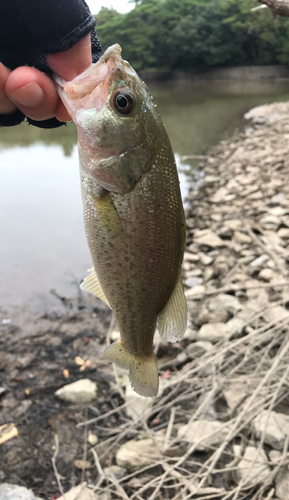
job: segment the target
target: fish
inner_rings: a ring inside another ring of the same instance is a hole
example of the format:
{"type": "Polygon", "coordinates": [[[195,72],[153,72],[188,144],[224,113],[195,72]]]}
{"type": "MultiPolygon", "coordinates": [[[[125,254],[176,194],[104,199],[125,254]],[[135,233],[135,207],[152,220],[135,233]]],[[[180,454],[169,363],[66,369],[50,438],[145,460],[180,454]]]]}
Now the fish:
{"type": "Polygon", "coordinates": [[[112,309],[120,334],[120,340],[113,343],[102,354],[103,358],[129,369],[129,379],[134,390],[141,395],[154,398],[158,393],[159,379],[156,357],[152,346],[156,327],[164,340],[174,342],[181,340],[187,325],[187,308],[181,276],[181,267],[185,245],[186,232],[185,220],[175,159],[167,133],[146,85],[127,61],[122,59],[120,45],[114,44],[107,49],[98,61],[71,82],[66,82],[58,76],[54,77],[59,95],[77,126],[82,199],[85,230],[93,265],[90,273],[81,284],[81,288],[92,293],[103,301],[112,309]]]}

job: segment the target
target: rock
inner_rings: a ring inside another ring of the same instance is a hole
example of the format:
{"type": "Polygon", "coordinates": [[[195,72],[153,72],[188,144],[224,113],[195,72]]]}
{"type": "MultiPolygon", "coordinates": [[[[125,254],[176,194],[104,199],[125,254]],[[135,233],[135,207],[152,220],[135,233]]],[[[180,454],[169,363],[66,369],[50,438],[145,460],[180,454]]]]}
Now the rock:
{"type": "Polygon", "coordinates": [[[93,490],[87,487],[85,482],[81,484],[72,488],[62,496],[57,498],[57,500],[97,500],[98,496],[98,495],[93,492],[93,490]]]}
{"type": "Polygon", "coordinates": [[[91,468],[91,464],[90,462],[86,460],[79,459],[74,461],[74,466],[79,469],[89,469],[91,468]]]}
{"type": "Polygon", "coordinates": [[[187,299],[193,298],[195,300],[200,300],[205,292],[205,286],[201,285],[197,285],[185,291],[185,295],[187,299]]]}
{"type": "Polygon", "coordinates": [[[274,411],[264,410],[253,420],[253,428],[256,435],[259,439],[263,436],[264,442],[270,445],[277,450],[283,450],[283,446],[287,435],[289,432],[289,416],[274,411]]]}
{"type": "Polygon", "coordinates": [[[116,465],[112,465],[112,466],[103,468],[104,475],[114,480],[118,481],[127,475],[127,469],[116,465]]]}
{"type": "Polygon", "coordinates": [[[267,309],[262,313],[264,318],[267,322],[278,321],[283,319],[289,316],[289,311],[284,308],[285,307],[279,306],[275,306],[267,309]]]}
{"type": "Polygon", "coordinates": [[[149,438],[149,439],[136,440],[132,440],[127,442],[119,448],[116,454],[116,461],[117,465],[126,469],[130,472],[133,472],[147,466],[152,465],[161,458],[161,454],[154,441],[154,440],[149,438]]]}
{"type": "Polygon", "coordinates": [[[233,335],[240,334],[244,328],[245,322],[240,318],[235,317],[231,319],[226,323],[227,328],[229,329],[230,335],[233,335]]]}
{"type": "Polygon", "coordinates": [[[210,265],[213,261],[214,260],[212,256],[202,253],[199,254],[199,255],[201,263],[206,266],[210,265]]]}
{"type": "Polygon", "coordinates": [[[224,201],[224,197],[228,194],[228,190],[224,187],[222,187],[218,189],[212,197],[211,195],[210,201],[213,203],[219,203],[223,201],[224,201]]]}
{"type": "Polygon", "coordinates": [[[73,404],[86,404],[90,403],[96,399],[97,395],[97,386],[96,382],[92,381],[89,379],[82,379],[67,385],[57,390],[55,393],[56,396],[66,402],[73,404]]]}
{"type": "Polygon", "coordinates": [[[197,340],[204,339],[211,341],[216,341],[229,335],[230,332],[226,324],[218,322],[219,323],[213,323],[203,324],[200,329],[196,336],[197,340]]]}
{"type": "Polygon", "coordinates": [[[209,351],[213,348],[213,344],[211,342],[207,341],[196,341],[198,342],[194,342],[188,345],[186,349],[193,357],[199,357],[204,354],[204,353],[209,351]]]}
{"type": "Polygon", "coordinates": [[[283,193],[279,193],[277,194],[273,196],[272,195],[271,202],[273,204],[278,205],[284,201],[285,199],[285,194],[283,193]]]}
{"type": "Polygon", "coordinates": [[[213,267],[211,266],[205,267],[203,277],[205,282],[206,282],[212,279],[214,275],[215,271],[213,267]]]}
{"type": "Polygon", "coordinates": [[[7,483],[4,483],[0,484],[0,500],[41,500],[39,497],[35,497],[32,491],[22,486],[14,485],[7,483]]]}
{"type": "Polygon", "coordinates": [[[193,421],[179,427],[177,435],[179,439],[189,442],[193,444],[197,443],[196,450],[203,451],[210,450],[212,446],[216,446],[224,440],[228,433],[228,426],[221,422],[212,420],[201,419],[199,420],[193,421]]]}
{"type": "Polygon", "coordinates": [[[247,385],[245,381],[243,383],[241,382],[233,382],[229,383],[229,386],[224,390],[223,394],[227,404],[230,409],[232,409],[242,400],[244,400],[247,395],[246,389],[247,385]]]}
{"type": "Polygon", "coordinates": [[[261,256],[253,260],[250,264],[250,266],[255,267],[261,266],[267,261],[270,259],[269,255],[265,254],[262,254],[261,256]]]}
{"type": "Polygon", "coordinates": [[[193,277],[199,277],[203,275],[203,273],[202,269],[198,268],[194,268],[194,269],[191,268],[189,272],[186,273],[186,275],[188,278],[193,277]]]}
{"type": "Polygon", "coordinates": [[[193,241],[199,245],[205,245],[211,247],[211,248],[220,247],[224,246],[224,241],[219,238],[216,234],[209,230],[206,230],[206,233],[199,236],[195,236],[193,241]]]}
{"type": "Polygon", "coordinates": [[[258,278],[268,282],[277,274],[271,269],[269,268],[265,268],[261,270],[258,276],[258,278]]]}
{"type": "Polygon", "coordinates": [[[221,309],[226,309],[229,313],[234,314],[241,310],[242,306],[236,297],[232,295],[226,294],[221,293],[214,298],[209,301],[208,306],[209,311],[213,312],[217,311],[221,309]]]}
{"type": "Polygon", "coordinates": [[[246,234],[239,231],[235,231],[234,236],[234,240],[238,243],[243,244],[247,244],[252,242],[251,237],[246,234]]]}
{"type": "Polygon", "coordinates": [[[198,262],[199,260],[199,256],[196,254],[189,252],[185,251],[184,254],[184,261],[194,262],[198,262]]]}
{"type": "Polygon", "coordinates": [[[279,237],[287,240],[288,238],[289,240],[289,228],[282,228],[278,230],[277,233],[279,237]]]}
{"type": "MultiPolygon", "coordinates": [[[[242,481],[242,487],[254,487],[259,484],[262,484],[268,477],[271,471],[270,470],[267,457],[263,449],[258,449],[252,446],[247,446],[244,455],[241,459],[237,466],[235,473],[237,482],[242,481]]],[[[241,445],[233,445],[233,449],[234,453],[237,457],[240,456],[241,450],[241,445]]]]}
{"type": "Polygon", "coordinates": [[[89,432],[87,439],[88,443],[92,446],[94,446],[98,443],[98,439],[97,435],[90,433],[89,432]]]}
{"type": "Polygon", "coordinates": [[[2,394],[3,396],[6,391],[6,389],[4,387],[0,386],[0,396],[1,398],[2,394]]]}
{"type": "Polygon", "coordinates": [[[288,500],[289,484],[289,473],[288,466],[285,466],[280,468],[274,480],[275,486],[275,494],[278,500],[288,500]]]}
{"type": "Polygon", "coordinates": [[[125,400],[127,404],[126,411],[127,416],[133,420],[138,420],[140,416],[144,414],[146,410],[152,407],[153,403],[153,398],[145,397],[140,395],[134,391],[130,384],[126,385],[125,400]]]}
{"type": "Polygon", "coordinates": [[[113,342],[118,341],[120,338],[120,332],[117,330],[113,330],[110,335],[110,340],[113,342]]]}
{"type": "Polygon", "coordinates": [[[185,284],[184,282],[185,286],[186,286],[190,288],[194,287],[203,283],[203,278],[195,277],[191,277],[187,279],[186,278],[185,284]]]}

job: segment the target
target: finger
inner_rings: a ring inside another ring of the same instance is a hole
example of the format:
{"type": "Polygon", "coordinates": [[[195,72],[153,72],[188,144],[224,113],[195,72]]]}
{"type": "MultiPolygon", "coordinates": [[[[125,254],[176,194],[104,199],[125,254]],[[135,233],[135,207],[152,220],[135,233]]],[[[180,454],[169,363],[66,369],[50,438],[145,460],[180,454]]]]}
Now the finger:
{"type": "Polygon", "coordinates": [[[5,86],[9,75],[11,71],[5,66],[1,63],[0,64],[0,114],[7,114],[15,111],[16,107],[14,103],[8,98],[5,92],[5,86]]]}
{"type": "Polygon", "coordinates": [[[80,74],[85,70],[92,64],[91,41],[90,34],[81,40],[70,49],[66,51],[51,55],[46,55],[47,62],[49,66],[52,70],[63,78],[67,81],[71,80],[80,74]]]}
{"type": "Polygon", "coordinates": [[[51,118],[54,116],[59,102],[59,98],[52,80],[46,75],[35,68],[27,67],[19,67],[10,73],[6,81],[5,90],[6,94],[13,103],[27,116],[35,120],[43,120],[51,118]]]}

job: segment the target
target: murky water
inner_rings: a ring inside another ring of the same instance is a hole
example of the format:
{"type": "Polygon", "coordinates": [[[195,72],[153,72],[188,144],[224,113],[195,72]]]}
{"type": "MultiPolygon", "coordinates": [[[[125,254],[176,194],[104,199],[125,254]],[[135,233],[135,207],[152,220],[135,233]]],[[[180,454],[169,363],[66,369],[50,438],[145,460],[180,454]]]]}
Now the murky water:
{"type": "MultiPolygon", "coordinates": [[[[0,307],[28,305],[35,311],[39,312],[59,307],[59,302],[49,291],[53,289],[63,296],[75,296],[77,284],[87,275],[86,271],[91,265],[83,228],[79,181],[75,126],[71,124],[60,129],[46,131],[25,125],[0,131],[0,307]]],[[[182,161],[183,155],[202,154],[208,148],[243,124],[243,114],[250,108],[259,104],[289,99],[289,83],[194,84],[180,83],[151,84],[150,88],[169,134],[176,157],[180,174],[182,191],[184,197],[189,184],[196,181],[200,175],[195,162],[182,161]]]]}

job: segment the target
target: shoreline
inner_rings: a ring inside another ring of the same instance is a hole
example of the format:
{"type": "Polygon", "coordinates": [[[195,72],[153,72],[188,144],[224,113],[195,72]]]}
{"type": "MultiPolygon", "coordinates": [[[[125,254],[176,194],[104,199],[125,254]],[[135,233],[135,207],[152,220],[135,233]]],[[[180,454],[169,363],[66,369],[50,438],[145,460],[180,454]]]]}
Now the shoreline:
{"type": "Polygon", "coordinates": [[[287,431],[289,423],[288,379],[289,267],[289,102],[256,107],[247,114],[248,124],[209,150],[202,160],[205,176],[202,184],[188,193],[189,207],[186,211],[187,243],[183,266],[183,277],[188,305],[188,327],[183,340],[175,344],[166,344],[156,334],[155,343],[161,382],[159,395],[156,399],[141,398],[129,389],[126,371],[113,368],[99,357],[109,341],[118,339],[110,313],[105,305],[96,299],[66,309],[63,315],[35,317],[14,310],[7,323],[5,313],[0,310],[0,374],[0,425],[11,422],[17,426],[18,435],[1,444],[0,481],[29,487],[42,498],[51,498],[59,493],[51,462],[55,457],[64,492],[83,482],[87,499],[108,498],[112,489],[122,497],[156,498],[159,491],[165,498],[167,478],[176,496],[183,487],[186,495],[207,498],[238,498],[242,493],[247,498],[262,499],[273,489],[273,495],[280,500],[288,500],[287,431]],[[87,377],[96,384],[98,393],[90,404],[70,403],[57,399],[54,394],[58,388],[87,377]],[[55,455],[55,434],[62,453],[55,455]],[[94,445],[87,439],[94,435],[94,445]],[[96,485],[97,496],[91,494],[96,485]]]}

